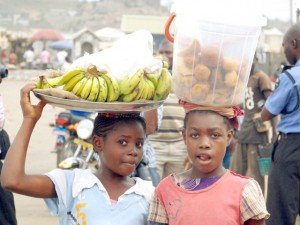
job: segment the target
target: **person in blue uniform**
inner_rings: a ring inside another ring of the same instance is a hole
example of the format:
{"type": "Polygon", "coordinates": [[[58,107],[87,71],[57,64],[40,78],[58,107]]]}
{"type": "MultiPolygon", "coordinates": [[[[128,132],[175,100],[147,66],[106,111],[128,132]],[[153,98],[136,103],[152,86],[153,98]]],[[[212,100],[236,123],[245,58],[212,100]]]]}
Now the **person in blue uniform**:
{"type": "Polygon", "coordinates": [[[278,86],[273,93],[267,100],[261,114],[263,120],[269,120],[277,115],[281,115],[281,119],[276,128],[279,133],[278,138],[274,145],[271,167],[269,173],[267,204],[267,208],[271,215],[269,220],[267,221],[267,225],[294,225],[297,217],[300,211],[300,196],[299,192],[300,188],[300,110],[300,49],[300,23],[289,28],[284,37],[282,44],[287,61],[293,66],[280,74],[278,86]]]}

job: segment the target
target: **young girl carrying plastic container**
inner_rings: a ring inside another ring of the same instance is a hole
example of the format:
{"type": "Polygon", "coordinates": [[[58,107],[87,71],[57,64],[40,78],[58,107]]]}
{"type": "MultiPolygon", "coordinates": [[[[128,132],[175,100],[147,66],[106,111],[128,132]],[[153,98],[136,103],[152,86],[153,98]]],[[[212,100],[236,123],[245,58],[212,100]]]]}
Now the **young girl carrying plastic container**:
{"type": "Polygon", "coordinates": [[[44,175],[27,175],[25,172],[25,159],[30,138],[34,128],[42,113],[45,104],[42,100],[36,105],[32,105],[30,99],[30,91],[35,87],[34,83],[24,86],[21,92],[21,104],[23,115],[23,121],[20,129],[7,155],[1,175],[1,182],[4,187],[14,192],[21,194],[40,198],[44,198],[52,214],[59,216],[59,225],[66,225],[77,224],[84,225],[108,224],[129,225],[142,225],[147,223],[147,218],[150,198],[154,189],[150,181],[144,181],[139,178],[130,178],[129,176],[134,170],[143,155],[143,144],[146,137],[146,127],[144,119],[137,114],[99,114],[95,120],[93,142],[94,150],[99,154],[101,162],[100,169],[95,175],[89,170],[76,169],[74,170],[66,170],[56,169],[44,175]]]}
{"type": "Polygon", "coordinates": [[[164,179],[157,187],[150,206],[150,210],[148,219],[151,225],[165,224],[174,225],[239,225],[243,224],[250,225],[263,225],[269,216],[265,206],[265,201],[258,183],[254,180],[237,174],[225,169],[222,164],[226,149],[232,139],[233,133],[233,126],[237,125],[237,116],[242,114],[240,110],[236,107],[221,108],[200,106],[185,102],[181,102],[187,113],[185,118],[184,125],[183,137],[187,147],[188,155],[192,163],[192,168],[180,174],[173,174],[164,179]]]}

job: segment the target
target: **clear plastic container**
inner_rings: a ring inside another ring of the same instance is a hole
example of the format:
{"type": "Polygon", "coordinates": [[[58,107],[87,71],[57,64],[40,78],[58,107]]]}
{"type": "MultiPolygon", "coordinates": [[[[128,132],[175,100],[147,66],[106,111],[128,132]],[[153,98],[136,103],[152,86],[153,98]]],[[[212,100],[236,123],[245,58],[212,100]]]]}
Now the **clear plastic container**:
{"type": "Polygon", "coordinates": [[[174,41],[173,66],[173,89],[175,93],[179,98],[189,102],[202,105],[225,106],[237,105],[243,102],[246,88],[261,28],[260,26],[247,26],[227,24],[216,22],[211,22],[183,16],[176,17],[177,30],[174,38],[170,35],[169,30],[170,24],[177,14],[173,13],[167,22],[166,27],[166,36],[170,41],[174,41]]]}

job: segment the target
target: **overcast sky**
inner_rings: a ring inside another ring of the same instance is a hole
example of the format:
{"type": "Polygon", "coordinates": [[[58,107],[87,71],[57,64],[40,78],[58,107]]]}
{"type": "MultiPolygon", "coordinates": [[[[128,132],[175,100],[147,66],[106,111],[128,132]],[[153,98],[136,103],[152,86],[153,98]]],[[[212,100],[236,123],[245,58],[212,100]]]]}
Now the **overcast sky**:
{"type": "MultiPolygon", "coordinates": [[[[285,20],[290,20],[290,0],[261,0],[263,11],[267,17],[268,17],[271,19],[277,18],[285,20]]],[[[293,14],[293,20],[296,21],[296,9],[299,8],[300,8],[300,0],[292,0],[293,14]]]]}
{"type": "MultiPolygon", "coordinates": [[[[289,21],[290,19],[290,2],[292,1],[293,11],[293,21],[296,21],[296,9],[300,7],[300,0],[259,0],[259,4],[261,4],[262,10],[262,11],[268,18],[273,19],[277,18],[282,20],[289,21]]],[[[177,0],[161,0],[162,4],[168,2],[173,2],[177,0]]],[[[252,2],[254,1],[252,0],[248,0],[252,2]]],[[[222,1],[227,1],[225,0],[219,0],[222,1]]]]}

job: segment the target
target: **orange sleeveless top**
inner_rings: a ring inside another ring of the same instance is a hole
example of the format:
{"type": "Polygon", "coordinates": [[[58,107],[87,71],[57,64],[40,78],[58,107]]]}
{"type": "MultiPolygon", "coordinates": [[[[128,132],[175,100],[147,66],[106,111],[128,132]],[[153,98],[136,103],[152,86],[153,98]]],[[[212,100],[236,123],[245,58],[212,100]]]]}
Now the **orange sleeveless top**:
{"type": "Polygon", "coordinates": [[[159,200],[164,207],[169,219],[169,225],[242,225],[242,220],[240,206],[242,199],[242,192],[249,179],[228,170],[219,180],[207,188],[196,191],[188,191],[176,185],[170,176],[163,180],[158,186],[156,190],[156,193],[159,200]]]}

